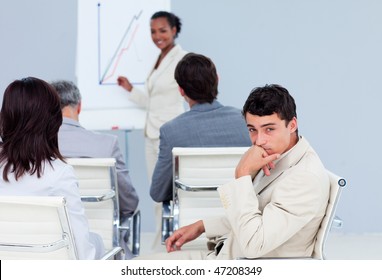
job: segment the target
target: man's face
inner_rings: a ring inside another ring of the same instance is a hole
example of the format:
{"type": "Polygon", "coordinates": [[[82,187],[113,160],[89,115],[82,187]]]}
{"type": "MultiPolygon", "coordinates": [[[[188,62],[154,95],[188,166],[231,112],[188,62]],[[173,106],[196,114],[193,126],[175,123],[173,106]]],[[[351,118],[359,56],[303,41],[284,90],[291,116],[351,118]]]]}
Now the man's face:
{"type": "Polygon", "coordinates": [[[270,155],[276,153],[282,154],[290,149],[295,145],[297,140],[295,136],[294,136],[297,129],[297,119],[295,118],[289,122],[289,123],[286,127],[286,121],[280,119],[276,113],[266,116],[259,116],[246,113],[246,120],[247,126],[249,133],[250,138],[253,144],[261,147],[270,155]]]}

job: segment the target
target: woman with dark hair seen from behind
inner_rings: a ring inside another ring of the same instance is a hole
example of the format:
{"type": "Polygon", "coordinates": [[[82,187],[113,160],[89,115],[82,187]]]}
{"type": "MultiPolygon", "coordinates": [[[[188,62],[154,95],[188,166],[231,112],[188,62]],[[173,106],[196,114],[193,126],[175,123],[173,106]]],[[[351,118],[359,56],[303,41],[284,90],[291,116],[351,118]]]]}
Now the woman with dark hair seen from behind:
{"type": "Polygon", "coordinates": [[[28,77],[11,83],[5,90],[0,115],[0,134],[2,141],[0,145],[0,195],[30,196],[34,195],[45,196],[62,196],[66,198],[69,219],[71,223],[79,259],[99,259],[105,253],[102,238],[94,233],[90,233],[87,220],[85,216],[78,188],[78,183],[71,166],[65,163],[58,149],[58,131],[62,121],[62,116],[58,94],[47,82],[33,77],[28,77]]]}

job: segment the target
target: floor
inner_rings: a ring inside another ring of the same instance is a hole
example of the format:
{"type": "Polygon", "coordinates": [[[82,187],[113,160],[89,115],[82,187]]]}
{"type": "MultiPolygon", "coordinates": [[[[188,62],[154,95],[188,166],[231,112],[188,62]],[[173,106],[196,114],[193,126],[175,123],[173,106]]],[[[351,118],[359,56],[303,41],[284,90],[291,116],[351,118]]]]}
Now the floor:
{"type": "MultiPolygon", "coordinates": [[[[329,235],[326,245],[325,250],[326,259],[333,260],[382,260],[382,234],[350,234],[334,233],[329,235]]],[[[141,233],[141,255],[149,254],[151,251],[151,247],[154,233],[141,233]]]]}
{"type": "Polygon", "coordinates": [[[326,258],[336,260],[382,260],[382,234],[330,234],[328,238],[327,243],[325,250],[326,258]]]}

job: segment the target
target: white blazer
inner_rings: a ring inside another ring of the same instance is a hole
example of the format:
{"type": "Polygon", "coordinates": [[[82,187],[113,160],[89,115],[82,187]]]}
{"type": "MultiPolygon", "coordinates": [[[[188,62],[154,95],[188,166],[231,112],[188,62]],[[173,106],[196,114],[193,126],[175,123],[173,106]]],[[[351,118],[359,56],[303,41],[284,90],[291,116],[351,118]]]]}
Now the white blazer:
{"type": "Polygon", "coordinates": [[[153,68],[146,81],[146,92],[142,91],[136,87],[134,87],[129,95],[129,99],[141,107],[147,109],[145,129],[145,136],[152,139],[159,139],[159,129],[163,124],[179,115],[185,111],[184,106],[184,98],[179,94],[178,85],[174,77],[174,72],[177,64],[187,52],[182,49],[180,45],[175,45],[164,58],[157,69],[153,68]]]}

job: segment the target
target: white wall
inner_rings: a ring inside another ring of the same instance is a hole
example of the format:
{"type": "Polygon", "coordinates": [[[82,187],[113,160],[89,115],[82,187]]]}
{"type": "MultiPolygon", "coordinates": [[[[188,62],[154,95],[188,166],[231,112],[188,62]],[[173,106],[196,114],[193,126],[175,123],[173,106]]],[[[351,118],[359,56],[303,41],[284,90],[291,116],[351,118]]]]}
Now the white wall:
{"type": "Polygon", "coordinates": [[[0,84],[0,91],[2,95],[6,86],[13,80],[28,76],[35,76],[48,80],[60,78],[67,79],[75,79],[76,28],[77,20],[76,16],[77,2],[74,0],[61,1],[57,0],[36,0],[32,1],[22,0],[0,0],[0,63],[1,67],[0,84]]]}
{"type": "MultiPolygon", "coordinates": [[[[253,87],[271,83],[278,83],[285,86],[296,99],[301,134],[307,137],[329,169],[345,177],[348,183],[339,206],[338,213],[344,221],[343,231],[347,233],[382,232],[382,191],[378,178],[380,150],[380,139],[378,111],[381,101],[379,83],[382,61],[382,18],[380,14],[382,2],[375,0],[330,0],[314,1],[292,0],[287,1],[277,0],[262,1],[258,0],[172,0],[172,10],[182,18],[184,26],[178,41],[185,49],[210,56],[216,63],[220,76],[220,102],[241,108],[249,92],[253,87]]],[[[76,0],[42,0],[28,1],[16,0],[8,1],[0,0],[2,5],[0,12],[0,59],[2,67],[0,78],[0,93],[14,79],[32,75],[48,80],[60,78],[75,80],[76,0]]],[[[154,223],[148,190],[142,143],[143,131],[134,131],[129,140],[129,164],[132,178],[141,197],[143,231],[154,231],[154,223]]]]}

